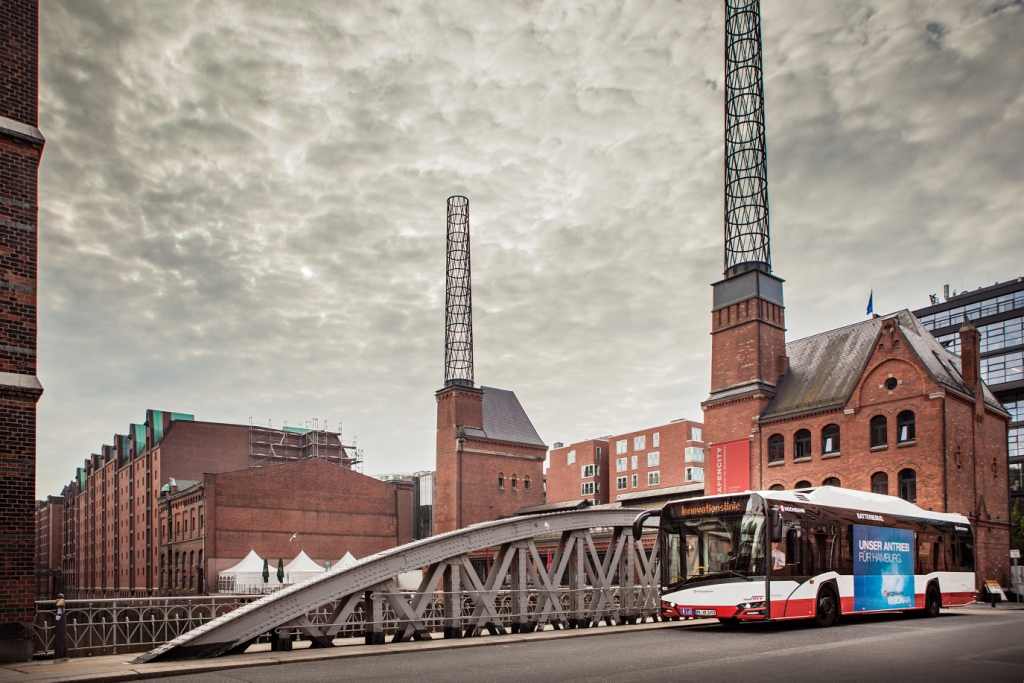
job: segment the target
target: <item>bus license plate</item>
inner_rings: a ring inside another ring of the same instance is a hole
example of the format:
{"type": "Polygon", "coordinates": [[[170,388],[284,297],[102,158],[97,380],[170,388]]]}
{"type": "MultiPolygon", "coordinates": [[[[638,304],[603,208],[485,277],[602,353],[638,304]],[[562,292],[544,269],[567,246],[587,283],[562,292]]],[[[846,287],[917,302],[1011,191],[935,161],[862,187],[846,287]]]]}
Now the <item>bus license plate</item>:
{"type": "Polygon", "coordinates": [[[717,615],[716,610],[712,609],[694,609],[694,616],[702,616],[713,617],[717,615]]]}

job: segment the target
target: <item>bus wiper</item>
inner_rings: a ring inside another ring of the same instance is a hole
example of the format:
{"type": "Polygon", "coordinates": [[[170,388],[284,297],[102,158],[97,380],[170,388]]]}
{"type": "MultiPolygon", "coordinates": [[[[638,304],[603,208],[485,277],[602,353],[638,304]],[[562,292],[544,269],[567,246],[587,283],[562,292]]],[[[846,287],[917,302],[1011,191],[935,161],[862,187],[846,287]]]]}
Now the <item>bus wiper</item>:
{"type": "Polygon", "coordinates": [[[733,570],[720,570],[725,573],[734,575],[744,579],[748,581],[754,581],[749,576],[733,570]]]}

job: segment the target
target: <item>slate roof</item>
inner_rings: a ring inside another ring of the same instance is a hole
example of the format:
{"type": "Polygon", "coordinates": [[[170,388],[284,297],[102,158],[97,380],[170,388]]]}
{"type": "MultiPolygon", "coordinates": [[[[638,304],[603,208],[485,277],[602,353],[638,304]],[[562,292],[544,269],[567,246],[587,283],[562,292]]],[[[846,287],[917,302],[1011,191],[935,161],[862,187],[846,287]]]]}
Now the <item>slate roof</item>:
{"type": "MultiPolygon", "coordinates": [[[[935,381],[943,387],[970,396],[961,376],[960,359],[946,350],[907,309],[890,314],[787,343],[786,347],[789,358],[789,370],[778,383],[776,394],[761,416],[762,420],[773,419],[789,415],[844,406],[859,382],[885,322],[892,321],[898,325],[909,345],[935,381]]],[[[1005,410],[985,386],[985,403],[1001,412],[1005,410]]]]}
{"type": "Polygon", "coordinates": [[[483,430],[468,427],[464,430],[468,436],[493,440],[532,445],[547,448],[513,392],[490,387],[482,386],[483,394],[482,402],[483,430]]]}

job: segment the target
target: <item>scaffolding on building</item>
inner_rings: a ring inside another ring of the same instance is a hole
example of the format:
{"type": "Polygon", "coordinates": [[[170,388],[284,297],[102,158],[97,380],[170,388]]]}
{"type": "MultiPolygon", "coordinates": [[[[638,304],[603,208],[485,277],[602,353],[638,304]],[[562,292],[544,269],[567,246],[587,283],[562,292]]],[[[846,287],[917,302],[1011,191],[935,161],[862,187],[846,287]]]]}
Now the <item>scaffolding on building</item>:
{"type": "Polygon", "coordinates": [[[357,446],[357,442],[345,443],[342,438],[341,423],[336,431],[329,429],[326,420],[321,428],[320,420],[316,419],[306,422],[305,426],[277,428],[255,424],[250,419],[249,432],[249,468],[265,467],[312,459],[319,459],[349,469],[361,471],[362,459],[362,452],[357,446]]]}

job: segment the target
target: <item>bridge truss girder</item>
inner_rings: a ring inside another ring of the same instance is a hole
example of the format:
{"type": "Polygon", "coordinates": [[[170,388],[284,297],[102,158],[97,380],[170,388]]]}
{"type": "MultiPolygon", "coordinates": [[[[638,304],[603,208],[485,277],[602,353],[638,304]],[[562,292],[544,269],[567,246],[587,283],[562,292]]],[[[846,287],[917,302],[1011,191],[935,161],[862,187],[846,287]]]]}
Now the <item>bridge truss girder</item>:
{"type": "Polygon", "coordinates": [[[384,643],[387,624],[393,625],[394,642],[429,639],[439,630],[446,638],[531,632],[550,623],[554,628],[581,628],[604,622],[610,624],[632,623],[659,613],[656,567],[657,539],[649,552],[632,534],[632,523],[640,509],[592,509],[516,518],[481,524],[400,546],[279,591],[203,625],[141,656],[136,662],[211,657],[244,651],[256,638],[269,633],[273,649],[289,649],[294,631],[311,641],[311,647],[333,647],[333,640],[361,608],[364,636],[368,644],[384,643]],[[416,591],[399,591],[395,578],[399,573],[426,568],[416,591]],[[494,548],[498,550],[485,576],[479,574],[470,559],[471,553],[494,548]],[[549,567],[537,545],[539,538],[547,545],[557,538],[549,567]],[[607,542],[603,557],[597,548],[607,542]]]}

